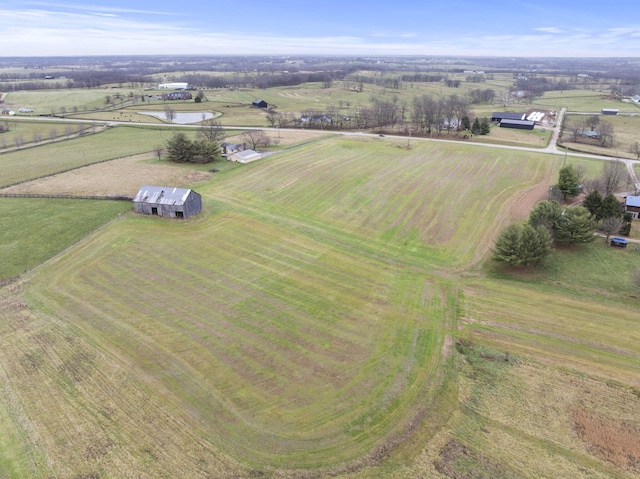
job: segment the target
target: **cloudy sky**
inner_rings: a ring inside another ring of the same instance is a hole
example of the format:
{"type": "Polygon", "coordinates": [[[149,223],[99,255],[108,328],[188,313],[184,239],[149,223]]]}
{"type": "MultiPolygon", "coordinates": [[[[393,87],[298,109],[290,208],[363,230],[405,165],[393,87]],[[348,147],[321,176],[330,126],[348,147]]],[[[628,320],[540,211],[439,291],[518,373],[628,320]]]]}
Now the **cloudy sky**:
{"type": "Polygon", "coordinates": [[[193,0],[181,2],[174,0],[114,0],[58,1],[3,0],[0,4],[0,56],[50,56],[144,54],[207,54],[416,55],[541,56],[640,56],[640,19],[637,0],[616,0],[612,2],[589,0],[484,1],[412,0],[193,0]]]}

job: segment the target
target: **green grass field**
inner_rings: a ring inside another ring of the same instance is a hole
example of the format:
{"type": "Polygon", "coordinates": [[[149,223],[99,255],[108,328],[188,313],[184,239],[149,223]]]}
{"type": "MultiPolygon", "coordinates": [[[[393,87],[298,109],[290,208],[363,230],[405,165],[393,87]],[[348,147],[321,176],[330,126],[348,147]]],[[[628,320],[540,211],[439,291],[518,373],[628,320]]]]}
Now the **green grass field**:
{"type": "Polygon", "coordinates": [[[172,134],[171,130],[160,130],[130,127],[116,127],[81,138],[74,138],[52,143],[44,143],[34,148],[5,153],[0,155],[0,178],[3,186],[30,179],[105,160],[154,150],[156,146],[165,144],[172,134]]]}
{"type": "MultiPolygon", "coordinates": [[[[443,142],[415,141],[409,151],[404,140],[347,135],[330,137],[244,165],[234,164],[196,186],[204,201],[204,212],[186,222],[122,213],[130,205],[102,202],[2,199],[2,246],[25,254],[0,265],[17,273],[55,257],[0,289],[0,464],[3,478],[238,477],[446,478],[633,478],[640,474],[640,355],[636,346],[640,337],[639,291],[630,274],[640,266],[640,251],[609,248],[601,238],[588,246],[556,249],[542,267],[510,271],[488,260],[494,237],[504,224],[523,219],[556,179],[562,156],[443,142]]],[[[53,149],[76,140],[34,148],[40,159],[0,154],[1,175],[25,179],[83,162],[90,147],[92,160],[152,150],[162,133],[152,129],[118,127],[79,139],[73,150],[53,149]]],[[[570,158],[592,173],[602,168],[597,160],[570,158]]]]}

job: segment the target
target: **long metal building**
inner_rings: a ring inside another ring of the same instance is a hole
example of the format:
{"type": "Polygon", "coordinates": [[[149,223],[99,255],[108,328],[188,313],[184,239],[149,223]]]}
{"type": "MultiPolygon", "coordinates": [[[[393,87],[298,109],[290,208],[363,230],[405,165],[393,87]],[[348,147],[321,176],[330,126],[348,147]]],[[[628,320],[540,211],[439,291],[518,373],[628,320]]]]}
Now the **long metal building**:
{"type": "Polygon", "coordinates": [[[185,219],[198,213],[202,210],[202,202],[200,194],[190,189],[159,186],[142,186],[134,198],[134,206],[135,212],[142,214],[155,215],[172,218],[176,218],[185,219]]]}

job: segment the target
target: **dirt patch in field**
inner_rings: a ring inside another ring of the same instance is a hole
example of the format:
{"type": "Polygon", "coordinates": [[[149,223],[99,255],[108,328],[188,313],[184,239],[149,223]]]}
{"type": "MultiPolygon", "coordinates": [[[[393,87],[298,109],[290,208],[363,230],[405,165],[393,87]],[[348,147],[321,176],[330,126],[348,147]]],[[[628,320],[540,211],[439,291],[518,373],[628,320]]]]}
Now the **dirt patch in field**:
{"type": "Polygon", "coordinates": [[[579,437],[587,444],[589,449],[599,456],[621,468],[640,474],[640,431],[632,425],[624,424],[605,417],[600,416],[581,408],[573,410],[574,427],[579,437]]]}
{"type": "Polygon", "coordinates": [[[89,166],[57,175],[32,181],[4,189],[2,193],[27,194],[61,194],[84,195],[119,195],[134,196],[142,185],[170,185],[178,187],[184,187],[212,177],[209,173],[186,169],[166,163],[158,164],[151,164],[143,160],[154,158],[154,154],[146,153],[89,166]]]}
{"type": "Polygon", "coordinates": [[[509,479],[518,477],[518,475],[496,462],[482,455],[474,453],[455,439],[450,439],[440,452],[440,457],[434,464],[437,471],[449,478],[454,479],[477,479],[490,477],[497,479],[509,479]]]}

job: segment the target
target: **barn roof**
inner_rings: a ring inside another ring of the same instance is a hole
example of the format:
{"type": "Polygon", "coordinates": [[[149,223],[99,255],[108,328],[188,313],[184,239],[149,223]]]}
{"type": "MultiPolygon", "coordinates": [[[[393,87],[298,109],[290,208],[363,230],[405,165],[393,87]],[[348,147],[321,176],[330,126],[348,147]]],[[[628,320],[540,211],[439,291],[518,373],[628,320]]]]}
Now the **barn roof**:
{"type": "Polygon", "coordinates": [[[174,205],[181,205],[185,202],[192,190],[184,188],[178,188],[162,186],[142,186],[134,198],[133,202],[144,203],[148,203],[174,205]]]}
{"type": "Polygon", "coordinates": [[[241,151],[237,152],[231,155],[241,162],[246,162],[255,160],[263,158],[261,154],[253,150],[248,149],[248,150],[241,151]]]}
{"type": "Polygon", "coordinates": [[[626,206],[640,207],[640,196],[627,196],[626,199],[626,206]]]}
{"type": "Polygon", "coordinates": [[[508,112],[495,112],[493,113],[492,114],[492,119],[501,119],[520,120],[524,120],[526,114],[522,113],[508,112]]]}
{"type": "Polygon", "coordinates": [[[534,126],[535,122],[530,120],[510,119],[502,119],[500,123],[500,125],[519,125],[534,126]]]}

